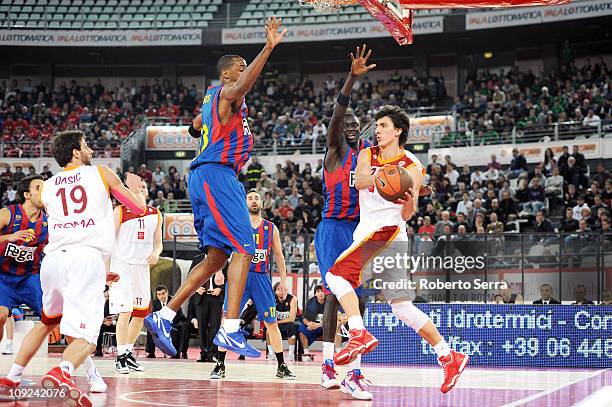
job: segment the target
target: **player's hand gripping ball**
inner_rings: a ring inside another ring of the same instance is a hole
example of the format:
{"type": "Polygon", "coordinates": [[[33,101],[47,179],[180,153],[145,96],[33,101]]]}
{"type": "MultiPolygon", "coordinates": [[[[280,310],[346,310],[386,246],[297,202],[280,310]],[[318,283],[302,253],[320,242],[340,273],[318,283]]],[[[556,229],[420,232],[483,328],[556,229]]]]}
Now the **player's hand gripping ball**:
{"type": "Polygon", "coordinates": [[[375,184],[378,191],[382,198],[386,200],[394,203],[399,199],[405,198],[405,195],[413,185],[414,181],[409,173],[404,167],[396,165],[385,165],[382,169],[378,171],[375,180],[375,184]]]}

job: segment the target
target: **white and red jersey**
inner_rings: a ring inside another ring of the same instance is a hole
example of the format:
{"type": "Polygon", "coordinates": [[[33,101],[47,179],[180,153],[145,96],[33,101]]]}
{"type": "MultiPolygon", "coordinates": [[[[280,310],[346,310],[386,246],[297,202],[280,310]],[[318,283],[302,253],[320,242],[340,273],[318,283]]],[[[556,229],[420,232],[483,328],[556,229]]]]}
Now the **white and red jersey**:
{"type": "Polygon", "coordinates": [[[128,264],[147,264],[147,258],[152,254],[154,247],[154,235],[157,228],[162,221],[161,215],[158,209],[148,205],[144,215],[140,215],[136,214],[123,205],[120,205],[120,227],[117,235],[115,251],[112,253],[113,258],[117,258],[128,264]]]}
{"type": "MultiPolygon", "coordinates": [[[[375,186],[365,189],[359,190],[360,220],[360,229],[377,230],[385,226],[400,226],[405,227],[406,222],[401,215],[401,205],[387,201],[381,197],[375,186]]],[[[373,174],[376,168],[381,168],[387,164],[393,164],[401,166],[405,168],[416,166],[425,174],[425,169],[417,158],[411,153],[406,150],[402,150],[402,153],[390,160],[383,160],[380,156],[380,149],[377,145],[367,149],[373,174]]]]}
{"type": "Polygon", "coordinates": [[[82,165],[65,167],[62,171],[45,181],[41,197],[48,216],[48,243],[44,251],[46,254],[73,246],[84,246],[91,247],[100,251],[102,255],[110,255],[115,245],[115,236],[113,211],[108,184],[104,177],[100,166],[90,166],[82,165]]]}

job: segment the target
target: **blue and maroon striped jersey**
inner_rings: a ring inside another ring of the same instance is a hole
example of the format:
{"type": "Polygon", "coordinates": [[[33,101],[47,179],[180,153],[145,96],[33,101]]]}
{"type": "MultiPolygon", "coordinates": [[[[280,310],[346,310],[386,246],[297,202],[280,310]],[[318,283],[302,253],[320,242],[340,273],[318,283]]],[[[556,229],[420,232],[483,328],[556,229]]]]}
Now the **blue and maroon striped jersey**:
{"type": "Polygon", "coordinates": [[[202,119],[202,125],[200,141],[196,156],[190,165],[191,169],[206,163],[214,163],[228,166],[232,168],[238,173],[249,159],[253,144],[253,139],[248,125],[247,116],[248,111],[244,98],[239,110],[235,112],[227,124],[222,125],[219,118],[218,106],[222,85],[208,88],[205,94],[201,111],[202,119]]]}
{"type": "Polygon", "coordinates": [[[332,218],[342,220],[359,220],[359,195],[358,191],[354,186],[354,173],[357,163],[358,155],[361,150],[372,145],[366,140],[359,141],[359,151],[348,147],[346,155],[343,159],[340,166],[334,172],[323,171],[323,185],[324,205],[322,213],[322,218],[332,218]]]}
{"type": "Polygon", "coordinates": [[[21,230],[33,229],[35,235],[34,239],[29,242],[22,241],[15,243],[7,241],[0,243],[0,272],[15,275],[22,275],[39,274],[42,260],[44,256],[43,250],[47,243],[48,239],[48,228],[47,215],[42,212],[40,218],[35,222],[30,222],[23,207],[20,205],[11,205],[6,208],[10,211],[11,216],[9,224],[0,232],[3,235],[11,234],[21,230]]]}
{"type": "Polygon", "coordinates": [[[258,228],[253,228],[253,236],[255,241],[256,251],[251,263],[249,271],[261,273],[268,273],[269,257],[272,250],[274,233],[274,224],[264,218],[258,228]]]}

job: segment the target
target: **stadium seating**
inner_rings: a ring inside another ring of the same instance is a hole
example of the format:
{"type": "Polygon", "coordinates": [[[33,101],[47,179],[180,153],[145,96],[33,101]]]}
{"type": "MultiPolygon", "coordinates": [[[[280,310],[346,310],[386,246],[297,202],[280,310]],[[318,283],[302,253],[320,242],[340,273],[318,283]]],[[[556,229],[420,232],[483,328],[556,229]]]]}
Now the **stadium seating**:
{"type": "Polygon", "coordinates": [[[55,29],[93,29],[97,30],[122,29],[206,28],[213,17],[219,10],[223,0],[167,0],[163,2],[150,0],[15,0],[2,0],[0,7],[0,27],[12,28],[55,29]]]}

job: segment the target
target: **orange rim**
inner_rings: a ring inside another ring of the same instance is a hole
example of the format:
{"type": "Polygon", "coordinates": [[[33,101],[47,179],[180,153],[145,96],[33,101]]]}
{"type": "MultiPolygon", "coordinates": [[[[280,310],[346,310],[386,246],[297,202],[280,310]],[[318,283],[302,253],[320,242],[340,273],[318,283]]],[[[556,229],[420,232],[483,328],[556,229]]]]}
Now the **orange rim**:
{"type": "MultiPolygon", "coordinates": [[[[335,3],[341,6],[345,6],[355,4],[359,2],[358,0],[332,0],[331,2],[335,3]]],[[[309,3],[316,3],[320,0],[303,0],[304,2],[309,3]]]]}

